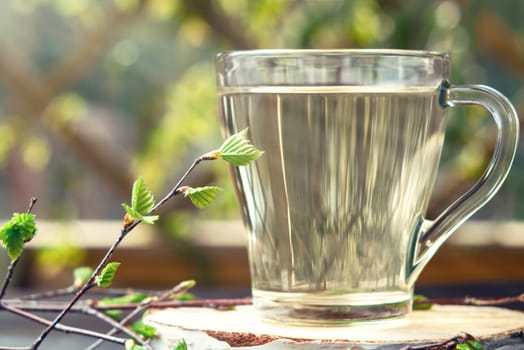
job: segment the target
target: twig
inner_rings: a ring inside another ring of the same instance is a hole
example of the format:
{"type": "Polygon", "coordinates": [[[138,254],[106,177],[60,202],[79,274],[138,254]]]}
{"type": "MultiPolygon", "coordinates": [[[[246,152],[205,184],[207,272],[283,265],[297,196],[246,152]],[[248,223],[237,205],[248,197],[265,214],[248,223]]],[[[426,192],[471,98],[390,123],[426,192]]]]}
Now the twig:
{"type": "MultiPolygon", "coordinates": [[[[53,328],[61,332],[81,335],[101,339],[105,339],[103,340],[119,344],[124,344],[126,340],[101,333],[100,333],[84,329],[73,327],[68,326],[58,323],[53,326],[53,328]]],[[[29,312],[7,305],[2,305],[2,308],[10,312],[44,325],[51,325],[53,322],[29,312]]],[[[34,348],[34,345],[31,347],[34,348]]]]}
{"type": "MultiPolygon", "coordinates": [[[[72,308],[88,290],[92,288],[96,277],[108,263],[114,252],[125,237],[137,226],[142,222],[138,220],[123,227],[119,235],[108,250],[105,255],[94,270],[91,276],[82,287],[80,287],[73,297],[60,313],[56,317],[50,325],[45,329],[41,333],[33,343],[33,349],[37,349],[54,328],[72,308]]],[[[213,160],[217,158],[210,152],[196,158],[169,193],[152,208],[147,215],[156,211],[157,209],[171,198],[178,194],[178,190],[183,182],[199,163],[205,160],[213,160]]]]}
{"type": "Polygon", "coordinates": [[[408,345],[400,350],[433,350],[454,349],[457,344],[466,342],[471,341],[476,341],[476,339],[470,334],[464,332],[456,336],[449,339],[443,341],[430,344],[418,345],[414,346],[412,345],[408,345]]]}
{"type": "MultiPolygon", "coordinates": [[[[78,289],[78,287],[74,285],[69,286],[70,287],[56,289],[54,290],[38,292],[21,296],[17,296],[15,300],[36,300],[49,299],[74,294],[78,289]]],[[[126,288],[102,288],[93,293],[97,295],[115,295],[138,294],[145,294],[153,296],[160,295],[161,291],[147,290],[149,289],[126,288]]]]}
{"type": "Polygon", "coordinates": [[[4,296],[8,286],[11,282],[14,271],[20,259],[18,258],[16,259],[11,261],[9,265],[3,282],[0,291],[0,301],[4,296]]]}
{"type": "MultiPolygon", "coordinates": [[[[20,259],[20,257],[17,258],[11,261],[6,273],[4,280],[0,289],[0,301],[4,296],[8,286],[11,282],[14,271],[20,259]]],[[[29,204],[28,208],[26,212],[31,213],[37,201],[37,198],[33,197],[32,197],[29,204]]]]}
{"type": "Polygon", "coordinates": [[[48,291],[39,292],[21,296],[19,296],[15,299],[22,300],[37,300],[54,298],[62,296],[69,295],[74,293],[78,290],[78,286],[71,285],[71,286],[64,288],[57,289],[48,291]]]}
{"type": "Polygon", "coordinates": [[[115,296],[117,295],[138,294],[143,294],[151,296],[157,296],[161,295],[162,291],[160,290],[154,290],[142,288],[113,288],[110,287],[106,288],[102,288],[92,291],[93,294],[98,295],[111,295],[115,296]]]}
{"type": "Polygon", "coordinates": [[[217,159],[211,155],[214,152],[209,152],[195,159],[191,165],[182,176],[176,184],[167,195],[163,198],[152,208],[150,212],[145,215],[149,215],[157,210],[157,209],[174,196],[178,194],[178,191],[182,184],[188,176],[200,162],[207,160],[212,160],[217,159]]]}
{"type": "MultiPolygon", "coordinates": [[[[193,162],[171,190],[161,201],[155,204],[150,192],[146,187],[145,194],[140,194],[143,189],[143,183],[137,181],[133,186],[132,203],[132,208],[124,205],[126,212],[124,219],[123,226],[115,240],[88,278],[76,291],[73,296],[58,313],[52,322],[43,318],[24,310],[16,308],[16,303],[23,304],[24,300],[18,299],[11,303],[0,300],[0,308],[6,309],[38,322],[48,325],[34,341],[31,347],[32,350],[36,350],[54,329],[69,331],[60,323],[66,314],[75,309],[91,315],[94,315],[114,326],[108,333],[113,333],[121,329],[130,320],[150,306],[154,304],[155,298],[135,304],[134,310],[129,313],[120,324],[115,323],[95,308],[90,307],[78,308],[78,303],[85,293],[97,285],[105,287],[111,283],[118,263],[110,265],[109,261],[119,245],[130,232],[143,221],[150,223],[154,222],[153,217],[148,215],[156,210],[171,198],[183,192],[182,184],[197,165],[204,160],[213,160],[221,158],[235,165],[243,165],[261,156],[263,152],[257,150],[244,139],[247,129],[229,138],[220,149],[207,153],[197,158],[193,162]]],[[[186,281],[176,286],[172,289],[160,295],[161,300],[166,299],[174,293],[190,288],[194,285],[194,281],[186,281]]],[[[129,335],[141,345],[148,347],[141,337],[127,330],[123,330],[129,335]]],[[[98,339],[117,339],[121,343],[128,345],[126,340],[106,335],[98,339]]],[[[91,334],[91,331],[85,331],[81,334],[91,334]]],[[[201,206],[191,197],[195,205],[201,206]]],[[[71,292],[70,288],[64,292],[71,292]]],[[[189,196],[195,196],[192,192],[189,196]]]]}
{"type": "MultiPolygon", "coordinates": [[[[172,295],[183,292],[187,291],[191,286],[186,282],[182,282],[177,285],[169,290],[163,293],[156,298],[147,298],[142,302],[138,304],[136,308],[120,321],[119,326],[121,327],[115,327],[106,334],[113,335],[117,330],[121,328],[136,316],[141,313],[153,304],[157,300],[161,301],[167,299],[172,295]]],[[[84,350],[93,350],[102,344],[103,340],[100,339],[84,350]]]]}
{"type": "MultiPolygon", "coordinates": [[[[27,301],[16,299],[6,299],[1,301],[0,306],[1,307],[9,306],[18,308],[19,309],[34,312],[57,312],[61,310],[65,307],[65,302],[55,302],[37,301],[39,302],[31,301],[27,301]]],[[[77,304],[72,307],[70,311],[79,313],[83,312],[83,305],[79,305],[77,304]]]]}
{"type": "Polygon", "coordinates": [[[428,304],[451,305],[466,305],[487,306],[502,305],[511,303],[524,302],[524,293],[514,296],[498,298],[481,298],[471,297],[449,298],[430,298],[413,301],[415,305],[420,304],[428,304]]]}
{"type": "MultiPolygon", "coordinates": [[[[125,327],[125,323],[121,322],[117,322],[117,321],[109,317],[103,313],[89,306],[81,307],[81,312],[88,315],[93,316],[103,321],[114,328],[114,332],[108,332],[104,334],[111,336],[115,334],[118,331],[128,335],[135,340],[139,342],[143,342],[141,336],[133,331],[125,327]]],[[[96,341],[99,342],[101,343],[105,340],[101,338],[96,341]]]]}
{"type": "MultiPolygon", "coordinates": [[[[33,349],[37,349],[43,341],[50,333],[53,329],[71,309],[83,295],[86,291],[93,287],[93,283],[96,277],[102,270],[106,265],[114,252],[123,239],[127,234],[129,232],[128,229],[122,229],[120,234],[115,241],[108,250],[105,255],[99,263],[95,269],[92,275],[84,285],[77,291],[73,297],[60,313],[56,317],[47,328],[43,330],[33,343],[33,349]]],[[[137,226],[136,225],[132,225],[131,229],[137,226]]]]}
{"type": "MultiPolygon", "coordinates": [[[[252,298],[232,298],[230,299],[202,299],[182,301],[177,300],[163,301],[157,301],[152,303],[149,307],[152,308],[168,308],[191,307],[205,307],[214,308],[231,307],[243,305],[252,305],[252,298]]],[[[98,310],[103,311],[116,309],[125,310],[133,309],[137,307],[137,303],[129,303],[131,304],[111,305],[99,305],[93,306],[98,310]]]]}
{"type": "Polygon", "coordinates": [[[37,198],[36,197],[32,197],[30,200],[30,202],[28,208],[26,212],[29,213],[31,213],[37,201],[37,198]]]}
{"type": "Polygon", "coordinates": [[[31,348],[29,347],[0,347],[0,350],[31,350],[31,348]]]}

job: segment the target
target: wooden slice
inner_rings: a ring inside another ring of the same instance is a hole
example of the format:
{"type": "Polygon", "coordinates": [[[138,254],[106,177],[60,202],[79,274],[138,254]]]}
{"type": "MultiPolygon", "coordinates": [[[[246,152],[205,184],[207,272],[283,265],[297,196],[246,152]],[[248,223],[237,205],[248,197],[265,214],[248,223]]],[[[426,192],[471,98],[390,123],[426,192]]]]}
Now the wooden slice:
{"type": "Polygon", "coordinates": [[[360,325],[321,327],[294,327],[261,322],[252,306],[239,306],[232,310],[224,311],[202,307],[151,310],[145,317],[145,321],[158,329],[161,337],[154,345],[155,350],[172,349],[181,339],[185,340],[190,350],[219,349],[295,350],[364,348],[381,349],[399,349],[408,344],[430,343],[447,340],[464,332],[472,335],[477,339],[481,339],[485,344],[507,342],[524,348],[523,332],[524,328],[524,313],[516,311],[493,307],[434,305],[430,310],[415,311],[403,318],[360,325]]]}

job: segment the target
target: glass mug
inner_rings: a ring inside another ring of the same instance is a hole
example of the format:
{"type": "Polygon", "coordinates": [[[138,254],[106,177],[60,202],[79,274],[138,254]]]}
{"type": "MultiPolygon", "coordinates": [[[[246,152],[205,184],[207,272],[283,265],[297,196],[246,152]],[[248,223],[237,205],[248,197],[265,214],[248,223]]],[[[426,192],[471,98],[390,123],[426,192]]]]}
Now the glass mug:
{"type": "Polygon", "coordinates": [[[218,54],[216,62],[220,120],[226,137],[248,127],[248,136],[254,145],[266,153],[251,165],[233,169],[239,202],[248,234],[248,247],[254,304],[263,319],[291,324],[335,324],[384,319],[407,314],[411,309],[414,284],[421,271],[436,251],[455,230],[495,194],[506,177],[514,157],[518,136],[518,118],[511,103],[498,92],[486,86],[453,86],[449,84],[450,59],[447,54],[422,51],[385,50],[255,50],[218,54]],[[445,134],[447,108],[460,105],[481,105],[491,113],[498,130],[496,149],[485,173],[475,185],[433,220],[426,219],[425,214],[437,171],[445,134]]]}

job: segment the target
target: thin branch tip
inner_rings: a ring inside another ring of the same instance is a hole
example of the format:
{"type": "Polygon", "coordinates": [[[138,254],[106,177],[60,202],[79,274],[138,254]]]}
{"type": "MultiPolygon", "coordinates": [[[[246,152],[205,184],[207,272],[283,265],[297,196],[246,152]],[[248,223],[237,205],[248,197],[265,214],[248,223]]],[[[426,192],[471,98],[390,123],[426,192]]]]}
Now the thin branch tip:
{"type": "Polygon", "coordinates": [[[198,158],[198,159],[202,161],[211,160],[215,160],[221,158],[221,151],[219,150],[213,150],[213,151],[206,153],[198,158]]]}
{"type": "Polygon", "coordinates": [[[27,211],[27,213],[31,213],[38,199],[35,197],[31,197],[29,205],[27,211]]]}

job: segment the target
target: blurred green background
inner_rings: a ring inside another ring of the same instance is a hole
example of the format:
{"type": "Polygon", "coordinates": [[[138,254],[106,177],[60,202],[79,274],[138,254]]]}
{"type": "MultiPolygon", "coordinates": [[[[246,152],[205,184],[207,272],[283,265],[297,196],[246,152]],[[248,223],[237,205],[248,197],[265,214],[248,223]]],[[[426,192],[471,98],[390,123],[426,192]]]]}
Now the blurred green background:
{"type": "MultiPolygon", "coordinates": [[[[443,1],[393,0],[309,0],[177,0],[5,0],[0,3],[0,212],[3,218],[25,209],[31,196],[39,197],[34,213],[44,219],[119,219],[124,215],[119,203],[128,202],[132,181],[140,174],[158,197],[170,188],[196,155],[214,148],[221,143],[215,98],[214,57],[218,51],[260,48],[391,48],[448,51],[452,56],[452,83],[488,84],[509,97],[524,116],[524,40],[524,1],[451,0],[443,1]]],[[[429,213],[434,214],[467,189],[482,174],[491,155],[495,139],[493,124],[484,111],[474,108],[463,108],[452,111],[439,178],[429,213]]],[[[503,220],[524,218],[524,158],[520,148],[508,180],[493,201],[478,214],[478,218],[503,220]]],[[[191,180],[194,185],[217,184],[225,188],[218,202],[199,213],[201,218],[238,218],[239,214],[226,166],[220,164],[202,166],[191,180]]],[[[182,199],[165,208],[160,227],[169,232],[188,225],[181,219],[195,213],[182,199]]]]}

